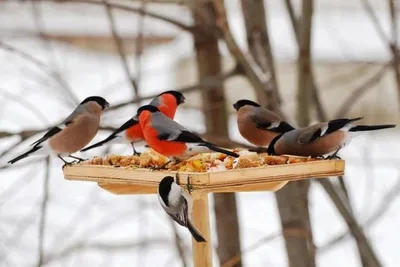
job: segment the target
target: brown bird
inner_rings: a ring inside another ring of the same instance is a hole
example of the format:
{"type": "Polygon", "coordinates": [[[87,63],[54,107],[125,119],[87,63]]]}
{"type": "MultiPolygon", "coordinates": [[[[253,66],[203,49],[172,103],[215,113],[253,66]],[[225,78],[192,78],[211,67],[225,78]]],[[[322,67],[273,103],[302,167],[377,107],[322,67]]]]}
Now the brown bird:
{"type": "Polygon", "coordinates": [[[7,162],[12,164],[31,155],[31,154],[42,155],[56,154],[65,164],[71,164],[62,158],[62,156],[67,156],[82,161],[83,159],[76,157],[70,154],[78,151],[88,144],[93,139],[97,132],[99,127],[100,119],[102,112],[111,105],[103,98],[98,96],[91,96],[82,101],[74,111],[59,125],[50,130],[41,138],[32,144],[34,146],[30,150],[7,162]]]}
{"type": "Polygon", "coordinates": [[[237,122],[240,134],[248,141],[254,145],[260,147],[264,147],[268,145],[277,135],[296,129],[281,119],[280,116],[275,113],[268,110],[262,107],[257,103],[250,100],[243,99],[236,102],[233,106],[237,112],[237,122]]]}
{"type": "Polygon", "coordinates": [[[326,158],[340,158],[336,155],[340,149],[349,143],[351,139],[361,132],[390,128],[393,128],[397,125],[360,125],[354,126],[353,122],[363,119],[359,116],[358,118],[348,119],[344,118],[316,124],[308,127],[300,128],[284,133],[274,138],[269,145],[267,152],[270,154],[280,155],[285,154],[303,156],[321,157],[333,152],[333,154],[326,158]]]}

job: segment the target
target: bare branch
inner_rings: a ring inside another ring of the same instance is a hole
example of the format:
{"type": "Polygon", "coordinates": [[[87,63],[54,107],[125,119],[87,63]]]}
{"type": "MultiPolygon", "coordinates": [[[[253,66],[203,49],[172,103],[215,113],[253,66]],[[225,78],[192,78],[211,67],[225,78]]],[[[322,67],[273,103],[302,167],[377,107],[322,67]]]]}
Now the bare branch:
{"type": "MultiPolygon", "coordinates": [[[[380,204],[378,206],[372,214],[362,225],[362,229],[371,227],[377,223],[390,208],[394,201],[394,200],[398,198],[400,194],[400,180],[399,180],[384,197],[380,200],[380,204]]],[[[322,253],[330,249],[335,245],[336,245],[345,239],[351,232],[347,231],[331,239],[324,244],[319,247],[318,250],[319,253],[322,253]]]]}
{"type": "Polygon", "coordinates": [[[251,56],[244,54],[235,40],[229,26],[226,11],[223,0],[213,0],[214,5],[217,13],[217,18],[216,23],[230,52],[235,58],[238,63],[252,85],[260,102],[264,106],[268,106],[268,100],[264,91],[270,91],[273,89],[267,87],[268,83],[268,78],[256,63],[251,56]]]}
{"type": "Polygon", "coordinates": [[[343,103],[336,113],[335,112],[335,117],[338,118],[345,116],[345,115],[359,98],[381,80],[381,79],[386,72],[388,68],[390,65],[387,64],[383,67],[376,73],[366,81],[360,86],[353,91],[350,95],[343,103]]]}
{"type": "Polygon", "coordinates": [[[221,263],[221,267],[230,267],[234,266],[239,262],[240,262],[243,257],[243,255],[252,251],[253,251],[259,247],[283,235],[280,233],[275,233],[262,238],[244,250],[239,254],[236,255],[227,261],[222,264],[221,263]]]}
{"type": "Polygon", "coordinates": [[[373,25],[374,26],[376,31],[380,37],[382,41],[386,44],[390,43],[390,41],[388,37],[386,35],[384,31],[382,26],[381,26],[379,21],[369,1],[370,0],[361,0],[363,6],[372,21],[373,25]]]}
{"type": "Polygon", "coordinates": [[[345,221],[349,228],[358,245],[363,262],[368,264],[364,266],[377,267],[381,267],[382,265],[379,260],[372,247],[368,239],[357,222],[340,197],[336,192],[331,182],[327,179],[318,179],[318,181],[323,187],[330,197],[333,202],[345,221]]]}
{"type": "Polygon", "coordinates": [[[181,263],[183,267],[187,267],[188,266],[187,262],[187,258],[185,253],[185,249],[181,239],[178,233],[177,225],[176,224],[173,219],[169,217],[168,220],[169,221],[174,234],[174,238],[177,251],[181,261],[181,263]]]}
{"type": "Polygon", "coordinates": [[[49,192],[49,188],[50,166],[50,157],[48,156],[45,161],[45,174],[43,188],[43,199],[41,204],[40,215],[39,229],[38,246],[38,261],[37,266],[40,267],[43,265],[44,255],[43,247],[44,245],[44,239],[46,226],[47,210],[49,192]]]}
{"type": "MultiPolygon", "coordinates": [[[[148,11],[145,11],[140,8],[132,7],[133,6],[128,6],[116,3],[108,3],[108,4],[111,8],[140,14],[148,16],[155,19],[161,20],[177,27],[181,29],[192,33],[196,31],[194,27],[186,25],[183,23],[168,17],[148,11]]],[[[53,2],[61,4],[66,3],[79,3],[96,5],[100,5],[104,6],[104,3],[99,1],[93,0],[31,0],[34,1],[46,1],[53,2]]]]}
{"type": "Polygon", "coordinates": [[[59,73],[49,70],[48,66],[39,60],[28,54],[10,45],[5,43],[0,40],[0,49],[1,49],[14,53],[19,56],[25,60],[30,62],[37,66],[40,69],[48,76],[57,83],[63,88],[65,92],[72,92],[71,88],[69,86],[66,81],[63,80],[59,73]]]}
{"type": "Polygon", "coordinates": [[[103,0],[104,5],[105,7],[109,22],[111,31],[116,45],[117,49],[126,78],[131,85],[135,96],[136,98],[139,94],[138,91],[138,87],[135,80],[131,76],[127,58],[125,54],[123,45],[122,41],[118,35],[113,15],[112,10],[109,3],[105,0],[103,0]]]}

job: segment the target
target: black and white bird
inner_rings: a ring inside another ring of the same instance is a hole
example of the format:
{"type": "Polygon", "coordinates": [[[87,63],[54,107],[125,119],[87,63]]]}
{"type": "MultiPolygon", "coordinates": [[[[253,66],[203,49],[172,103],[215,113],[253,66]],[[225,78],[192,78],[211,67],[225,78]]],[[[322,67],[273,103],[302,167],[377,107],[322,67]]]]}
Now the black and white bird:
{"type": "Polygon", "coordinates": [[[161,205],[168,215],[172,217],[172,219],[182,226],[187,227],[194,239],[198,242],[206,242],[206,241],[201,234],[195,227],[191,221],[191,217],[193,202],[192,196],[187,192],[180,186],[175,182],[173,176],[165,176],[161,181],[158,188],[158,199],[161,205]]]}

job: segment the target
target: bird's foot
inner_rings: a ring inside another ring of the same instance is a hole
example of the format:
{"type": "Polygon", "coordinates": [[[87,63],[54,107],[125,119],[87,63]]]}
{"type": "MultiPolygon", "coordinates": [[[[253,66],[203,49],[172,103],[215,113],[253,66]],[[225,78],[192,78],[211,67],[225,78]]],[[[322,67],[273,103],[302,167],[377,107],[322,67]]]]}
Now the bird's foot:
{"type": "Polygon", "coordinates": [[[67,166],[71,166],[76,163],[80,163],[79,162],[75,160],[71,162],[68,162],[64,160],[64,165],[62,166],[62,170],[67,166]]]}
{"type": "Polygon", "coordinates": [[[252,152],[256,152],[257,154],[262,153],[268,153],[268,152],[267,148],[259,147],[255,148],[252,148],[247,151],[252,152]]]}
{"type": "Polygon", "coordinates": [[[168,162],[160,166],[154,166],[150,168],[152,171],[159,170],[164,170],[168,169],[165,167],[172,161],[168,161],[168,162]]]}
{"type": "Polygon", "coordinates": [[[326,160],[341,159],[341,157],[340,157],[335,154],[328,156],[325,158],[326,160]]]}
{"type": "Polygon", "coordinates": [[[71,155],[70,155],[67,157],[73,158],[79,161],[76,162],[79,163],[84,161],[87,161],[89,159],[85,159],[71,155]]]}
{"type": "Polygon", "coordinates": [[[134,153],[131,155],[135,156],[139,156],[143,153],[137,152],[136,150],[132,152],[134,153]]]}

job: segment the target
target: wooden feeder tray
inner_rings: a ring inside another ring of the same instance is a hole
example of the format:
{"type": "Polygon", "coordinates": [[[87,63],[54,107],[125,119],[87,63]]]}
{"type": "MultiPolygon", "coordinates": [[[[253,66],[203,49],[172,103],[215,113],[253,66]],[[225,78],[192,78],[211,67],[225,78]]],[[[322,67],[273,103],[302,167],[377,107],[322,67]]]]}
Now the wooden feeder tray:
{"type": "MultiPolygon", "coordinates": [[[[233,192],[266,191],[276,191],[280,189],[290,181],[302,180],[312,178],[327,178],[325,177],[344,175],[345,161],[338,159],[334,160],[319,160],[277,165],[273,165],[251,168],[236,169],[224,171],[206,172],[179,172],[178,178],[181,186],[186,187],[188,180],[193,190],[192,194],[195,200],[193,206],[192,220],[208,242],[204,243],[198,243],[193,240],[193,256],[194,266],[212,266],[211,254],[208,200],[207,193],[233,192]]],[[[158,185],[162,178],[169,175],[174,177],[177,172],[168,170],[162,171],[153,171],[149,169],[100,165],[93,165],[78,164],[64,167],[64,175],[67,180],[86,181],[96,182],[103,189],[115,194],[156,194],[158,185]]]]}

